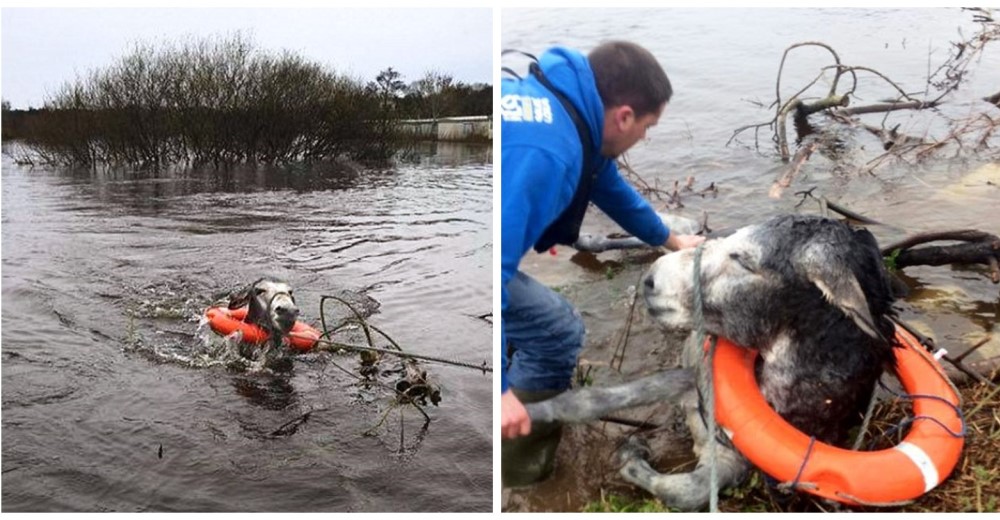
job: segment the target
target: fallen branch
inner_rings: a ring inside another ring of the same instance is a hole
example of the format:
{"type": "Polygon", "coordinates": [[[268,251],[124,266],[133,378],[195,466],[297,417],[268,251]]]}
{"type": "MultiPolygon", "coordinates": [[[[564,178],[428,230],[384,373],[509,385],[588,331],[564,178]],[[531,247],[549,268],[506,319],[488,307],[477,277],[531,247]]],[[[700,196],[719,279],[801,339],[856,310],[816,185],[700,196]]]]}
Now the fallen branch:
{"type": "Polygon", "coordinates": [[[815,187],[808,190],[796,192],[795,195],[802,195],[802,200],[794,207],[798,208],[806,199],[811,198],[815,199],[830,210],[857,222],[870,225],[884,225],[880,222],[850,210],[845,207],[830,201],[825,197],[817,197],[811,193],[816,189],[815,187]]]}
{"type": "Polygon", "coordinates": [[[654,197],[660,201],[664,201],[665,196],[668,200],[665,201],[668,207],[670,202],[675,199],[679,202],[679,197],[675,194],[655,186],[650,185],[640,174],[631,167],[626,158],[623,156],[618,159],[617,164],[620,170],[625,172],[625,176],[636,188],[641,194],[654,197]]]}
{"type": "MultiPolygon", "coordinates": [[[[489,372],[493,371],[491,367],[485,363],[479,365],[432,356],[420,355],[409,353],[396,349],[386,349],[375,347],[370,347],[340,343],[322,339],[318,339],[313,350],[320,351],[340,352],[341,351],[366,351],[384,354],[388,354],[402,358],[411,358],[417,360],[431,361],[456,366],[473,369],[478,371],[489,372]]],[[[306,339],[313,339],[306,336],[301,336],[306,339]]],[[[293,334],[287,334],[290,336],[296,336],[293,334]]]]}
{"type": "MultiPolygon", "coordinates": [[[[914,163],[955,149],[956,156],[973,148],[980,150],[990,148],[998,123],[983,111],[970,117],[975,124],[956,124],[943,114],[938,118],[952,125],[951,133],[941,140],[926,136],[921,139],[898,133],[899,125],[887,124],[883,118],[883,129],[864,125],[859,116],[866,114],[884,114],[884,118],[900,110],[923,111],[941,106],[965,81],[965,76],[970,65],[977,62],[987,44],[1000,40],[1000,26],[987,11],[974,11],[974,20],[982,24],[976,33],[960,42],[953,42],[948,56],[935,70],[928,62],[927,82],[918,99],[890,77],[871,67],[844,65],[831,46],[818,42],[800,42],[787,47],[782,55],[776,79],[774,101],[769,107],[774,115],[769,122],[742,126],[733,132],[726,145],[736,141],[743,132],[753,129],[756,149],[760,151],[761,128],[768,127],[773,131],[772,140],[782,163],[791,163],[781,179],[771,187],[770,196],[776,198],[789,185],[815,147],[790,153],[790,139],[786,134],[786,118],[793,113],[798,143],[804,143],[806,138],[821,133],[815,140],[824,146],[829,145],[833,154],[844,155],[844,144],[851,144],[840,131],[841,126],[864,128],[878,137],[884,149],[889,151],[859,167],[859,172],[872,172],[889,159],[914,163]],[[784,98],[782,91],[784,68],[792,50],[806,46],[817,46],[832,54],[834,63],[822,66],[818,75],[789,97],[784,98]],[[870,105],[849,107],[850,102],[865,96],[857,91],[860,87],[857,77],[862,74],[873,75],[895,90],[894,99],[870,105]],[[839,124],[825,125],[819,131],[810,124],[809,116],[820,112],[839,124]],[[833,75],[829,90],[817,96],[812,93],[820,79],[828,78],[833,75]],[[838,88],[838,82],[844,74],[854,79],[853,84],[838,88]],[[803,96],[813,96],[814,101],[806,101],[803,96]]],[[[982,99],[1000,108],[1000,91],[982,99]]]]}
{"type": "Polygon", "coordinates": [[[991,269],[991,282],[1000,284],[1000,239],[995,235],[975,230],[959,230],[918,234],[883,248],[882,255],[891,258],[895,269],[919,265],[929,265],[933,266],[950,264],[985,265],[991,269]],[[931,246],[912,250],[915,246],[936,241],[955,241],[966,242],[962,244],[946,246],[931,246]]]}
{"type": "MultiPolygon", "coordinates": [[[[953,365],[949,364],[944,366],[945,372],[955,385],[962,385],[974,382],[991,386],[998,386],[990,379],[995,376],[998,367],[1000,369],[1000,358],[995,358],[981,362],[976,362],[965,365],[953,365]]],[[[947,362],[947,355],[945,358],[947,362]]]]}
{"type": "Polygon", "coordinates": [[[794,158],[783,174],[775,181],[770,190],[769,195],[772,198],[780,198],[784,189],[790,186],[792,181],[813,152],[819,145],[818,140],[814,140],[807,145],[799,149],[796,153],[794,158]]]}
{"type": "MultiPolygon", "coordinates": [[[[964,363],[964,358],[973,351],[986,342],[984,342],[973,347],[964,353],[958,356],[953,356],[946,353],[941,357],[950,364],[953,370],[945,369],[949,377],[963,378],[960,374],[989,386],[998,386],[980,372],[984,367],[973,368],[964,363]]],[[[918,339],[918,342],[931,353],[937,353],[939,349],[934,340],[918,331],[905,322],[897,319],[892,319],[893,323],[902,328],[918,339]]]]}
{"type": "Polygon", "coordinates": [[[850,96],[846,94],[842,95],[833,95],[809,104],[800,101],[795,107],[796,111],[804,116],[807,116],[825,110],[836,107],[847,107],[850,102],[850,96]]]}
{"type": "Polygon", "coordinates": [[[310,410],[291,420],[283,424],[269,434],[269,436],[275,437],[276,436],[289,436],[294,434],[302,424],[307,422],[314,410],[310,410]]]}
{"type": "Polygon", "coordinates": [[[879,139],[883,145],[883,149],[888,151],[895,147],[903,145],[921,145],[926,144],[923,139],[902,134],[898,132],[899,124],[890,129],[864,124],[859,125],[879,139]]]}

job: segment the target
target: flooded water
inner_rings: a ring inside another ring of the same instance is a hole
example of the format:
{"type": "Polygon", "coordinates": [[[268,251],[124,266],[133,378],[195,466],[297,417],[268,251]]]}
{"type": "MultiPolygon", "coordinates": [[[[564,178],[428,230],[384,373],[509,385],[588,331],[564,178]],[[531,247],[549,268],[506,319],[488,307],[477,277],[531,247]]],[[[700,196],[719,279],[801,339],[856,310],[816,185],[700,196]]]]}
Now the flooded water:
{"type": "MultiPolygon", "coordinates": [[[[815,193],[887,225],[869,227],[882,245],[919,232],[972,228],[1000,235],[1000,143],[994,134],[991,151],[954,158],[954,152],[921,164],[887,164],[871,174],[857,172],[881,152],[880,143],[862,133],[846,139],[847,152],[835,157],[815,152],[782,199],[768,198],[768,190],[785,167],[776,157],[769,128],[761,128],[760,154],[755,149],[752,131],[726,147],[736,128],[769,121],[774,117],[775,80],[784,50],[795,42],[820,41],[834,48],[844,64],[875,68],[908,91],[923,93],[929,71],[946,58],[950,42],[976,32],[969,13],[956,9],[884,10],[830,9],[723,9],[569,10],[505,9],[502,13],[501,46],[538,54],[557,43],[587,51],[603,40],[626,39],[645,45],[663,63],[674,88],[674,97],[649,137],[628,153],[628,164],[650,184],[669,189],[693,175],[695,192],[715,182],[717,196],[682,195],[683,208],[670,211],[697,220],[706,212],[712,229],[737,226],[784,212],[820,212],[815,201],[796,208],[800,200],[793,192],[816,187],[815,193]]],[[[662,335],[640,309],[630,312],[637,277],[656,255],[640,253],[577,254],[561,247],[554,256],[528,254],[521,267],[562,292],[582,310],[589,336],[579,365],[596,385],[678,363],[678,345],[662,335]],[[610,368],[614,354],[624,344],[628,348],[619,372],[610,368]]],[[[912,293],[899,304],[902,316],[927,332],[954,355],[987,337],[991,341],[968,359],[975,361],[1000,356],[1000,294],[984,267],[908,267],[903,276],[912,293]]],[[[569,428],[560,449],[555,477],[530,489],[503,490],[504,511],[577,511],[606,492],[647,497],[622,481],[611,457],[615,441],[627,430],[606,423],[569,428]]],[[[1000,47],[995,44],[969,68],[968,81],[939,112],[955,121],[983,111],[997,119],[1000,111],[979,101],[1000,86],[1000,47]]],[[[783,101],[810,82],[831,62],[828,51],[805,47],[789,54],[781,84],[783,101]]],[[[941,125],[927,123],[938,115],[903,113],[889,115],[886,126],[899,125],[903,133],[943,137],[941,125]]],[[[654,444],[657,467],[666,469],[690,460],[690,441],[674,435],[672,444],[654,444]]],[[[871,105],[895,94],[892,88],[873,76],[861,75],[853,106],[871,105]]],[[[633,419],[652,419],[666,430],[682,432],[668,406],[630,412],[633,419]]],[[[608,218],[593,210],[584,223],[583,233],[606,234],[621,231],[608,218]]],[[[820,97],[830,88],[829,75],[805,94],[820,97]]],[[[880,126],[884,114],[864,116],[865,123],[880,126]]],[[[523,71],[526,62],[510,59],[504,64],[523,71]]],[[[665,202],[653,199],[654,205],[663,210],[665,202]]]]}
{"type": "Polygon", "coordinates": [[[329,166],[212,173],[104,173],[21,167],[5,156],[2,166],[2,511],[489,511],[492,507],[492,376],[487,373],[435,363],[424,366],[442,389],[441,405],[424,407],[432,420],[425,431],[421,414],[412,407],[394,407],[391,394],[363,389],[335,364],[357,373],[357,356],[314,353],[298,356],[290,373],[232,371],[195,356],[205,345],[196,333],[201,312],[218,297],[267,275],[291,283],[304,321],[318,323],[320,295],[352,294],[370,309],[381,304],[368,320],[410,352],[478,364],[491,360],[491,324],[480,317],[492,311],[492,168],[490,147],[442,145],[407,153],[407,162],[384,172],[329,166]]]}

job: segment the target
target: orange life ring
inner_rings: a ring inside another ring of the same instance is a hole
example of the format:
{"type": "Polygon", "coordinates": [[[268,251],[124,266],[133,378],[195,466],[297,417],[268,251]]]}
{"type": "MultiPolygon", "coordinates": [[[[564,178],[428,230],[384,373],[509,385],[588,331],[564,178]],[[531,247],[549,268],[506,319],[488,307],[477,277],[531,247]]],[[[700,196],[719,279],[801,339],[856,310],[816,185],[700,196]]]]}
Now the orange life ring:
{"type": "MultiPolygon", "coordinates": [[[[244,341],[255,344],[265,343],[269,338],[268,332],[256,325],[244,321],[248,312],[248,307],[244,306],[236,309],[230,309],[223,307],[211,307],[206,310],[205,317],[213,331],[224,336],[240,331],[244,341]]],[[[296,321],[285,341],[292,347],[298,350],[307,351],[313,348],[320,337],[318,330],[300,321],[296,321]]]]}
{"type": "Polygon", "coordinates": [[[779,481],[806,483],[798,489],[826,498],[853,505],[884,504],[917,498],[935,487],[949,475],[956,465],[965,440],[948,432],[962,432],[963,420],[956,411],[959,400],[937,363],[911,334],[897,326],[895,337],[901,348],[895,348],[898,376],[907,394],[932,395],[941,399],[914,398],[913,415],[932,418],[937,421],[918,419],[912,423],[909,433],[899,445],[881,451],[853,451],[815,442],[810,452],[810,438],[781,418],[768,404],[760,392],[754,374],[756,351],[738,347],[719,337],[714,360],[714,383],[717,421],[730,437],[736,448],[757,467],[779,481]]]}

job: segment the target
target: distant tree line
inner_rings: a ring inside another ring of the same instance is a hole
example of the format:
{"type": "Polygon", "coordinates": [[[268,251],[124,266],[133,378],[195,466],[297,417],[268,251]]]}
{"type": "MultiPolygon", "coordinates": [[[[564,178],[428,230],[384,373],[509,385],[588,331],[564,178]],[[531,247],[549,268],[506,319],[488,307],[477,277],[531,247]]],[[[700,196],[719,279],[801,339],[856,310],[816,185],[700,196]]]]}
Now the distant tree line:
{"type": "Polygon", "coordinates": [[[408,87],[393,68],[384,69],[375,80],[366,83],[329,71],[290,52],[272,53],[262,51],[240,33],[229,37],[204,39],[177,45],[137,44],[132,51],[107,68],[96,70],[63,85],[40,109],[11,110],[9,102],[3,101],[3,140],[18,139],[31,150],[33,160],[52,164],[93,166],[97,164],[223,166],[244,163],[281,163],[349,158],[364,163],[384,163],[392,157],[398,145],[397,121],[404,118],[441,117],[451,115],[483,115],[492,113],[492,89],[488,84],[465,85],[437,72],[428,72],[426,79],[434,77],[432,86],[420,79],[408,87]]]}
{"type": "Polygon", "coordinates": [[[422,78],[410,84],[405,91],[405,96],[401,101],[401,108],[406,117],[417,119],[435,119],[444,117],[482,115],[492,115],[492,89],[489,85],[480,83],[472,84],[456,83],[451,76],[435,70],[426,72],[422,78]]]}

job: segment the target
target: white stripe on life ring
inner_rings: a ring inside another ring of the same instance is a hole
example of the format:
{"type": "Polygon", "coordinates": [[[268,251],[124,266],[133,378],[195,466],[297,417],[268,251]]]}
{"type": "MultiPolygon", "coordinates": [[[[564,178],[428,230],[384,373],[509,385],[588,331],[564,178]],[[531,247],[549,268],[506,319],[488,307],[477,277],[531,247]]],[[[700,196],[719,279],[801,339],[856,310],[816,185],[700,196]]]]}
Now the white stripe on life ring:
{"type": "Polygon", "coordinates": [[[939,481],[938,472],[932,460],[923,449],[916,445],[904,441],[893,448],[905,455],[913,462],[920,471],[923,477],[925,486],[924,493],[929,491],[938,485],[939,481]]]}

